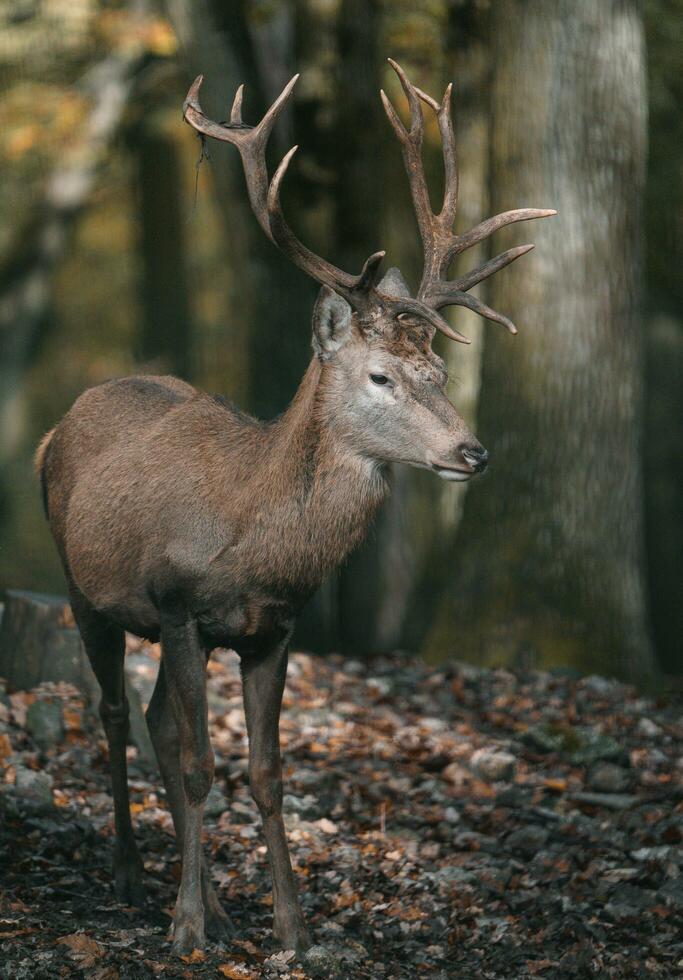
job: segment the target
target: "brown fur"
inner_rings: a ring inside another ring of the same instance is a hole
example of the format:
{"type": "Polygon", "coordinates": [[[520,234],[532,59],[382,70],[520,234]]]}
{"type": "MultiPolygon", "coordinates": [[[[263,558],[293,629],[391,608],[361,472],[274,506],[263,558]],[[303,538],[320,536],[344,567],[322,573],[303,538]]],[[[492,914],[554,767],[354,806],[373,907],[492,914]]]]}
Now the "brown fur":
{"type": "Polygon", "coordinates": [[[380,466],[341,449],[324,422],[324,369],[314,359],[289,410],[277,421],[262,424],[175,379],[144,377],[111,382],[84,393],[52,433],[48,459],[43,448],[39,465],[44,475],[52,529],[69,579],[96,609],[132,631],[155,638],[159,631],[158,603],[166,591],[180,589],[202,625],[207,646],[215,641],[240,643],[240,639],[260,632],[281,615],[291,616],[319,583],[327,570],[340,562],[360,539],[385,490],[380,466]]]}
{"type": "Polygon", "coordinates": [[[36,449],[34,456],[34,471],[39,477],[42,471],[46,454],[55,429],[53,428],[46,433],[41,439],[36,449]]]}

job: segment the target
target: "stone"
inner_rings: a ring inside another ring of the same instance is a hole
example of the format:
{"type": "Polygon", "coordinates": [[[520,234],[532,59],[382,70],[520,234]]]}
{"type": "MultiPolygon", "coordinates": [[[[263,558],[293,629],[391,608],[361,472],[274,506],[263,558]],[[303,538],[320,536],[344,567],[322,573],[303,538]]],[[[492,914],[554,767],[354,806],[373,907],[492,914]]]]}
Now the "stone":
{"type": "Polygon", "coordinates": [[[285,794],[282,802],[283,813],[294,813],[299,814],[302,818],[314,819],[319,816],[319,805],[316,797],[311,794],[307,794],[302,797],[298,797],[291,794],[285,794]]]}
{"type": "Polygon", "coordinates": [[[647,717],[644,717],[640,719],[636,728],[637,733],[648,738],[654,738],[662,734],[662,729],[657,724],[647,717]]]}
{"type": "Polygon", "coordinates": [[[15,781],[15,792],[20,796],[43,808],[51,808],[53,804],[52,793],[53,780],[48,774],[41,771],[36,771],[22,767],[17,767],[15,781]]]}
{"type": "Polygon", "coordinates": [[[461,867],[448,865],[432,872],[426,872],[424,876],[438,884],[442,883],[463,885],[474,884],[478,881],[477,876],[473,872],[461,867]]]}
{"type": "Polygon", "coordinates": [[[589,675],[583,679],[582,686],[598,696],[606,697],[613,693],[619,686],[619,682],[613,679],[606,678],[598,675],[589,675]]]}
{"type": "Polygon", "coordinates": [[[138,748],[139,758],[148,766],[155,766],[157,761],[146,720],[143,702],[138,689],[130,680],[130,676],[127,672],[124,677],[125,689],[129,707],[129,740],[138,748]]]}
{"type": "Polygon", "coordinates": [[[507,752],[484,749],[478,749],[473,754],[470,761],[471,766],[480,778],[492,782],[512,779],[515,770],[516,760],[514,756],[507,752]]]}
{"type": "Polygon", "coordinates": [[[322,945],[313,945],[306,952],[303,957],[303,962],[307,971],[314,977],[319,978],[335,978],[342,976],[342,969],[343,965],[340,959],[333,951],[322,945]]]}
{"type": "Polygon", "coordinates": [[[590,789],[605,793],[620,793],[629,788],[631,780],[630,772],[623,767],[613,763],[603,761],[595,764],[589,771],[587,777],[587,784],[590,789]]]}
{"type": "Polygon", "coordinates": [[[447,806],[444,811],[444,817],[446,822],[453,825],[457,824],[461,821],[461,817],[459,812],[456,808],[451,806],[447,806]]]}
{"type": "Polygon", "coordinates": [[[527,857],[533,857],[546,843],[550,834],[547,829],[541,826],[534,824],[530,824],[516,830],[509,834],[506,840],[507,846],[513,851],[518,852],[527,857]]]}
{"type": "Polygon", "coordinates": [[[205,803],[204,814],[206,818],[218,818],[229,809],[229,804],[224,794],[218,785],[215,782],[211,787],[205,803]]]}
{"type": "Polygon", "coordinates": [[[587,804],[593,806],[600,806],[614,810],[623,810],[631,808],[637,805],[640,801],[638,796],[627,794],[588,792],[578,792],[571,794],[570,799],[575,802],[587,804]]]}
{"type": "Polygon", "coordinates": [[[683,911],[683,875],[666,882],[658,891],[659,897],[664,900],[665,904],[676,909],[680,912],[683,911]]]}
{"type": "Polygon", "coordinates": [[[623,761],[627,754],[622,746],[614,739],[585,726],[560,726],[547,724],[530,726],[521,737],[523,742],[530,746],[536,751],[543,753],[561,753],[575,766],[588,766],[600,761],[623,761]]]}
{"type": "Polygon", "coordinates": [[[64,736],[64,725],[62,707],[58,701],[36,700],[29,705],[26,715],[26,728],[40,748],[45,749],[57,746],[62,740],[64,736]]]}

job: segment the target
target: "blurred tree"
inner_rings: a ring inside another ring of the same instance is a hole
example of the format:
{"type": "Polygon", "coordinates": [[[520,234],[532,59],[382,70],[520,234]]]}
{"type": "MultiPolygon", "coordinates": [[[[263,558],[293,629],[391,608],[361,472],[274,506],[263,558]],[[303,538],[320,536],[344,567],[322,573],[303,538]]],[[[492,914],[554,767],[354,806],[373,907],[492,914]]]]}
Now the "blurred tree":
{"type": "Polygon", "coordinates": [[[683,604],[680,599],[683,582],[683,381],[683,142],[683,46],[680,41],[683,18],[683,0],[649,0],[644,4],[650,91],[650,151],[646,202],[647,298],[651,319],[647,335],[646,422],[644,447],[645,467],[645,501],[648,580],[654,637],[661,666],[668,673],[682,673],[681,640],[683,633],[683,604]]]}
{"type": "Polygon", "coordinates": [[[186,256],[186,215],[183,205],[182,158],[178,144],[176,126],[177,110],[170,119],[168,114],[143,103],[140,121],[131,131],[129,138],[137,160],[137,197],[139,204],[139,244],[141,256],[141,293],[142,319],[137,351],[139,360],[149,368],[165,373],[177,374],[188,381],[192,375],[192,346],[193,330],[186,256]]]}
{"type": "Polygon", "coordinates": [[[646,619],[642,513],[641,440],[642,415],[641,220],[645,154],[646,93],[642,28],[636,1],[502,0],[493,6],[492,185],[494,210],[530,205],[557,207],[560,216],[524,232],[517,225],[500,234],[497,246],[508,248],[529,233],[538,245],[530,259],[492,280],[492,305],[510,314],[520,327],[518,338],[486,335],[478,432],[492,453],[491,475],[467,497],[463,526],[453,553],[454,578],[426,646],[431,658],[456,653],[481,662],[561,664],[643,678],[654,670],[646,619]]]}
{"type": "Polygon", "coordinates": [[[0,274],[0,458],[6,459],[14,453],[24,431],[23,377],[38,348],[42,333],[48,321],[54,274],[70,240],[70,233],[75,219],[87,206],[98,171],[119,128],[138,71],[148,53],[141,43],[132,43],[123,52],[115,51],[88,69],[80,80],[80,89],[91,99],[91,108],[75,142],[54,166],[35,211],[30,242],[25,243],[0,274]]]}
{"type": "MultiPolygon", "coordinates": [[[[340,238],[355,249],[355,266],[374,245],[370,236],[376,223],[382,234],[376,245],[388,249],[388,265],[398,265],[414,290],[421,274],[421,247],[400,150],[375,94],[382,84],[401,111],[406,112],[405,99],[385,58],[386,53],[397,59],[422,88],[439,95],[453,77],[456,81],[456,114],[463,175],[463,221],[479,221],[486,193],[486,122],[482,119],[485,102],[487,60],[481,14],[469,1],[454,8],[443,1],[419,6],[407,1],[381,5],[381,18],[361,17],[356,3],[349,0],[341,5],[340,52],[343,67],[341,93],[357,92],[355,112],[353,95],[339,121],[344,127],[337,141],[340,145],[349,128],[354,133],[353,117],[364,119],[361,144],[353,150],[362,165],[341,167],[341,210],[346,215],[355,199],[355,217],[339,223],[340,238]]],[[[379,515],[374,533],[340,575],[340,643],[351,651],[389,650],[402,647],[417,648],[424,635],[444,568],[441,559],[444,541],[455,531],[463,497],[461,488],[445,487],[430,474],[405,467],[394,467],[391,475],[392,493],[379,515]]],[[[479,325],[475,317],[459,315],[461,328],[464,324],[475,340],[472,350],[459,358],[448,344],[439,345],[451,372],[450,393],[455,403],[473,420],[479,367],[479,325]]],[[[443,187],[443,168],[439,135],[433,116],[427,112],[423,155],[434,201],[443,187]]]]}
{"type": "MultiPolygon", "coordinates": [[[[267,418],[285,409],[305,368],[309,352],[309,317],[314,292],[308,280],[290,266],[265,237],[250,211],[238,154],[231,146],[214,142],[208,147],[217,203],[222,216],[228,257],[224,274],[230,279],[230,312],[224,329],[239,336],[248,352],[248,409],[258,416],[267,418]]],[[[290,4],[277,1],[266,6],[247,3],[223,4],[209,0],[167,0],[167,12],[178,37],[188,84],[200,71],[205,77],[202,92],[202,103],[214,118],[224,118],[238,85],[245,82],[244,118],[256,123],[294,72],[290,4]]],[[[296,213],[305,200],[293,171],[283,195],[288,214],[296,213]]],[[[286,132],[288,113],[275,130],[273,153],[281,157],[291,144],[286,132]]]]}

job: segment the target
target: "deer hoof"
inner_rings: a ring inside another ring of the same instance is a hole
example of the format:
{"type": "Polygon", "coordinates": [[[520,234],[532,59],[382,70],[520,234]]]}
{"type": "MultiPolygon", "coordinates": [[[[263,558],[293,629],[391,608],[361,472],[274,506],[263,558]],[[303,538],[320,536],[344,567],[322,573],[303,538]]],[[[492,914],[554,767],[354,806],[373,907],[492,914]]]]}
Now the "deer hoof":
{"type": "Polygon", "coordinates": [[[305,925],[301,919],[296,920],[298,921],[287,923],[274,923],[273,935],[276,942],[282,949],[293,949],[300,955],[306,952],[312,944],[305,925]]]}
{"type": "Polygon", "coordinates": [[[190,954],[195,949],[203,950],[205,946],[205,935],[203,921],[198,922],[194,919],[189,919],[185,921],[176,921],[173,933],[172,952],[177,956],[190,954]]]}
{"type": "Polygon", "coordinates": [[[145,906],[146,894],[143,879],[143,865],[137,850],[115,855],[114,860],[114,890],[118,902],[127,906],[141,907],[145,906]]]}

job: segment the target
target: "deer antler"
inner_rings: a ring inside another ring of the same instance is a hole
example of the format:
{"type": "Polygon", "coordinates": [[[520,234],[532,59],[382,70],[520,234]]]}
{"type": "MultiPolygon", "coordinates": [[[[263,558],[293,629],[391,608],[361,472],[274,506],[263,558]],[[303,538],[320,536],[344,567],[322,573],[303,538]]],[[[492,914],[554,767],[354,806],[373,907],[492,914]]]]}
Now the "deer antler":
{"type": "Polygon", "coordinates": [[[451,305],[463,305],[486,318],[502,324],[513,334],[518,330],[508,318],[496,312],[467,291],[533,248],[531,244],[515,247],[497,256],[466,275],[454,280],[446,279],[450,264],[456,255],[489,236],[501,227],[514,222],[555,215],[556,211],[548,209],[523,209],[505,212],[486,220],[462,235],[455,235],[452,229],[457,208],[458,190],[458,177],[454,131],[451,114],[451,83],[446,89],[441,104],[412,84],[401,67],[391,59],[387,60],[397,75],[407,99],[410,112],[410,128],[406,129],[384,91],[380,93],[385,112],[400,142],[424,253],[423,273],[418,293],[418,300],[436,310],[451,305]],[[422,161],[423,123],[421,100],[435,112],[441,138],[445,175],[445,187],[442,208],[437,215],[432,210],[422,161]]]}
{"type": "Polygon", "coordinates": [[[183,107],[183,118],[200,134],[233,144],[240,153],[251,207],[263,231],[292,262],[317,281],[328,286],[344,297],[366,322],[387,314],[396,318],[404,314],[422,318],[451,338],[465,342],[470,342],[456,331],[436,312],[436,308],[418,299],[390,297],[375,288],[379,266],[385,255],[383,251],[374,253],[366,261],[359,276],[350,275],[312,252],[298,239],[285,220],[280,201],[280,187],[290,161],[298,147],[294,147],[284,156],[271,181],[268,177],[265,155],[267,142],[275,122],[290,98],[299,75],[294,75],[255,128],[243,123],[241,112],[243,85],[238,88],[232,106],[229,124],[217,123],[206,117],[199,103],[199,92],[203,78],[201,74],[195,80],[187,94],[183,107]]]}

